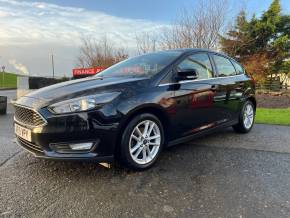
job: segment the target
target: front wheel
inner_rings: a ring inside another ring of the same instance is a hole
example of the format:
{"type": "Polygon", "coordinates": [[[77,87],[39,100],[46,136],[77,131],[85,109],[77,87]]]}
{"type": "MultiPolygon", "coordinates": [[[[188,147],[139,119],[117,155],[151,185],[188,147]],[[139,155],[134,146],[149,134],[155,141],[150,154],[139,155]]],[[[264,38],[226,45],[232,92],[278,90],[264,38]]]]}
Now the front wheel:
{"type": "Polygon", "coordinates": [[[121,160],[126,166],[130,168],[139,170],[146,169],[152,166],[156,161],[162,149],[164,142],[164,132],[162,124],[158,118],[154,115],[145,113],[138,115],[131,120],[127,126],[123,134],[121,144],[121,160]]]}
{"type": "Polygon", "coordinates": [[[233,126],[233,128],[236,132],[243,133],[248,133],[252,128],[254,123],[255,113],[255,108],[252,102],[248,100],[248,101],[244,102],[246,103],[244,104],[239,117],[239,123],[233,126]]]}

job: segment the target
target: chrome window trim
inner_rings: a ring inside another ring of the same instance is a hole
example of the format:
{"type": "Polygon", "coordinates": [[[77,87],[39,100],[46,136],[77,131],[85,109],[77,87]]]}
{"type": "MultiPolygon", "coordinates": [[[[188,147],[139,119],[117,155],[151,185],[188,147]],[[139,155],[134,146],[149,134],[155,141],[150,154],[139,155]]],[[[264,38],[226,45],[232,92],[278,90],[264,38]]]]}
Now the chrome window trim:
{"type": "Polygon", "coordinates": [[[19,121],[15,118],[15,114],[14,117],[14,121],[23,126],[31,128],[43,127],[43,126],[47,125],[47,121],[38,111],[33,108],[19,104],[14,103],[16,104],[13,105],[20,107],[28,109],[33,111],[39,115],[44,122],[44,124],[36,126],[23,123],[23,122],[19,121]]]}
{"type": "Polygon", "coordinates": [[[214,77],[206,79],[202,79],[190,80],[185,80],[177,82],[167,83],[157,85],[159,86],[164,86],[178,84],[188,83],[193,82],[200,81],[209,80],[218,79],[232,77],[237,77],[246,75],[244,74],[240,74],[238,75],[226,76],[218,77],[214,77]]]}

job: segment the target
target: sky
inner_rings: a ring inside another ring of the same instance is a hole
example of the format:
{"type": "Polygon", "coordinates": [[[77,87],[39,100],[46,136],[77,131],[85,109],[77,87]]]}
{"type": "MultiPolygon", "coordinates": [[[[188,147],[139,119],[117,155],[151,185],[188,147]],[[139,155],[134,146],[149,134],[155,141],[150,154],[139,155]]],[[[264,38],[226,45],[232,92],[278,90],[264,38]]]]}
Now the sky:
{"type": "MultiPolygon", "coordinates": [[[[62,1],[54,0],[27,0],[23,1],[17,0],[0,0],[0,66],[5,65],[7,70],[21,74],[26,74],[42,76],[52,76],[51,58],[51,54],[54,54],[55,66],[55,71],[57,76],[71,76],[71,71],[76,65],[82,37],[90,36],[98,39],[104,36],[108,37],[115,44],[133,52],[136,48],[135,36],[144,32],[153,32],[171,24],[183,8],[194,7],[200,0],[119,0],[66,0],[62,1]]],[[[249,17],[255,12],[258,16],[268,8],[272,0],[228,0],[229,7],[227,15],[228,22],[232,21],[240,9],[243,8],[247,10],[249,17]]],[[[281,0],[282,7],[284,13],[290,13],[290,0],[281,0]]]]}

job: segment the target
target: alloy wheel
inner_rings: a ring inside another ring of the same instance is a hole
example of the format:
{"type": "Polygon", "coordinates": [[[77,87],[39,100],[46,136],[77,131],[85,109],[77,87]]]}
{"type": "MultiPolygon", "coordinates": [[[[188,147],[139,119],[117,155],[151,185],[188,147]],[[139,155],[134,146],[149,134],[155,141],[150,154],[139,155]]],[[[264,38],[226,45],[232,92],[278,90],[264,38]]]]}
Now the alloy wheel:
{"type": "Polygon", "coordinates": [[[144,120],[136,125],[131,134],[129,142],[129,151],[132,158],[137,164],[147,164],[151,162],[156,156],[157,155],[160,148],[161,142],[161,136],[160,129],[156,122],[155,122],[151,120],[144,120]]]}
{"type": "Polygon", "coordinates": [[[254,119],[254,110],[252,105],[251,104],[247,104],[245,107],[243,117],[243,122],[246,129],[250,129],[252,127],[254,119]]]}

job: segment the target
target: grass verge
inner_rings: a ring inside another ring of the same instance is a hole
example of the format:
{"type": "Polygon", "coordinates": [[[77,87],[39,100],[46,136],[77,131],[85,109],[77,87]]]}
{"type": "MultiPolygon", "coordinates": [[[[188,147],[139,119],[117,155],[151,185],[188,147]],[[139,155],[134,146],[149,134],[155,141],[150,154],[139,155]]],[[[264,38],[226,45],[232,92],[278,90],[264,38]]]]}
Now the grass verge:
{"type": "Polygon", "coordinates": [[[4,72],[4,76],[3,77],[3,72],[0,72],[0,89],[3,88],[17,88],[17,76],[16,74],[8,73],[4,72]]]}
{"type": "Polygon", "coordinates": [[[290,108],[280,109],[259,108],[258,108],[257,107],[255,123],[267,124],[286,125],[290,125],[290,108]]]}

